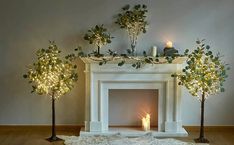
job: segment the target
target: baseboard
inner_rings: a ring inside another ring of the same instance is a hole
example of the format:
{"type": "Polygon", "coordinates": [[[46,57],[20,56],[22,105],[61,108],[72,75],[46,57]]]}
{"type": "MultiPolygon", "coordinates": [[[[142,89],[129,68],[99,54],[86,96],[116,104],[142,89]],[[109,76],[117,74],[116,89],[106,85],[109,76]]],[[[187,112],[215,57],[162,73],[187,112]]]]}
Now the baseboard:
{"type": "MultiPolygon", "coordinates": [[[[47,130],[51,129],[51,125],[0,125],[0,130],[47,130]]],[[[78,131],[82,128],[80,127],[84,127],[84,125],[56,125],[56,130],[67,131],[74,130],[78,130],[78,131]]]]}
{"type": "MultiPolygon", "coordinates": [[[[204,130],[210,132],[214,131],[217,132],[217,131],[224,132],[234,132],[234,126],[230,125],[232,126],[206,126],[205,125],[204,130]]],[[[200,126],[184,126],[185,129],[189,132],[196,132],[200,131],[200,126]]]]}
{"type": "MultiPolygon", "coordinates": [[[[0,125],[0,130],[32,130],[46,130],[51,129],[51,125],[17,125],[13,124],[15,125],[0,125]]],[[[216,131],[225,132],[234,132],[234,126],[205,126],[205,131],[209,131],[211,132],[213,131],[218,132],[216,131]]],[[[61,130],[65,131],[74,130],[80,130],[85,125],[56,125],[56,130],[61,130]]],[[[198,132],[200,130],[200,126],[182,126],[189,132],[198,132]]],[[[120,127],[120,126],[113,126],[116,127],[120,127]]],[[[127,126],[130,127],[135,127],[133,126],[127,126]]],[[[125,125],[124,127],[126,127],[125,125]]]]}

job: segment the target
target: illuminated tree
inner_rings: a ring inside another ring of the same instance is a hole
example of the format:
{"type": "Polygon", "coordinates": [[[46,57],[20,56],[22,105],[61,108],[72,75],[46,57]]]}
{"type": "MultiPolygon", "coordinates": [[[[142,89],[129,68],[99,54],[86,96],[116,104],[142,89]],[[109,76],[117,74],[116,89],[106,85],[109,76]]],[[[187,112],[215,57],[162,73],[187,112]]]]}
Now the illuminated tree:
{"type": "Polygon", "coordinates": [[[76,72],[76,66],[72,62],[74,59],[68,55],[65,60],[60,57],[60,51],[54,42],[50,42],[48,49],[39,49],[36,53],[37,57],[37,61],[30,67],[28,68],[28,72],[23,77],[29,79],[29,83],[32,84],[32,93],[34,92],[40,95],[47,95],[51,97],[52,103],[52,136],[46,140],[50,141],[55,141],[60,140],[60,139],[56,137],[55,126],[55,103],[56,99],[65,94],[69,92],[74,86],[74,82],[76,82],[78,78],[78,76],[76,72]]]}
{"type": "Polygon", "coordinates": [[[130,53],[133,55],[135,55],[136,51],[136,47],[138,36],[142,33],[146,33],[146,27],[148,24],[148,22],[146,20],[146,13],[148,12],[147,7],[146,5],[142,5],[138,4],[131,8],[130,9],[130,5],[126,5],[126,6],[122,8],[122,12],[118,14],[118,15],[116,22],[114,22],[120,26],[120,28],[125,29],[128,33],[131,44],[131,49],[132,50],[128,49],[128,53],[130,53]]]}
{"type": "MultiPolygon", "coordinates": [[[[202,41],[198,40],[197,42],[196,40],[197,46],[197,47],[193,52],[188,55],[187,64],[183,70],[184,71],[180,74],[174,74],[171,76],[176,77],[180,80],[179,85],[182,85],[186,87],[192,96],[198,97],[201,103],[201,118],[200,135],[198,139],[195,139],[196,142],[201,142],[205,143],[209,142],[204,136],[204,103],[208,96],[216,94],[224,91],[223,83],[227,77],[226,70],[228,70],[227,64],[225,64],[220,60],[220,56],[219,52],[218,54],[214,56],[212,52],[211,50],[210,52],[210,46],[205,44],[203,39],[202,41]]],[[[188,54],[189,50],[186,50],[185,53],[188,54]]]]}
{"type": "Polygon", "coordinates": [[[111,43],[111,39],[115,37],[111,37],[109,33],[108,34],[106,27],[105,29],[103,25],[96,25],[96,26],[92,28],[85,34],[84,39],[85,40],[89,41],[90,44],[92,44],[96,45],[98,49],[97,48],[97,53],[95,50],[95,56],[99,57],[103,55],[100,54],[100,48],[105,45],[109,43],[111,43]]]}

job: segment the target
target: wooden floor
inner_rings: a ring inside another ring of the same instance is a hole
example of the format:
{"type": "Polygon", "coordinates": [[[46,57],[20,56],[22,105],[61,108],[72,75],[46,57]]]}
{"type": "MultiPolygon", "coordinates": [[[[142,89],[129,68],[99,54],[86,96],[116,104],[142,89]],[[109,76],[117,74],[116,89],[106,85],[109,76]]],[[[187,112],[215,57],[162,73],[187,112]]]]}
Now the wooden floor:
{"type": "MultiPolygon", "coordinates": [[[[50,136],[50,129],[48,128],[43,128],[37,127],[39,128],[19,128],[15,129],[11,128],[12,129],[6,128],[0,128],[0,145],[63,145],[63,141],[55,142],[51,143],[45,140],[46,138],[50,136]]],[[[210,145],[234,145],[234,132],[232,131],[208,131],[205,133],[206,137],[210,140],[210,145]]],[[[79,135],[79,128],[71,129],[72,128],[64,130],[65,129],[58,129],[57,132],[58,135],[79,135]]],[[[198,132],[194,131],[189,131],[189,136],[184,138],[177,138],[177,139],[185,141],[193,142],[194,138],[198,137],[198,132]]]]}

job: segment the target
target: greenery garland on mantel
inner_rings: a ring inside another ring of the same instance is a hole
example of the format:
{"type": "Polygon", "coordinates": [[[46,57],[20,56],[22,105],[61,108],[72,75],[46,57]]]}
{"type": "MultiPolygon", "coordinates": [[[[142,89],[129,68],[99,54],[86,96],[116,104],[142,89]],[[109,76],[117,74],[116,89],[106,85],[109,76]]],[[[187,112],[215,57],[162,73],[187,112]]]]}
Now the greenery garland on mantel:
{"type": "Polygon", "coordinates": [[[132,64],[132,67],[138,69],[142,67],[142,65],[147,64],[153,64],[151,65],[157,64],[176,63],[183,63],[183,61],[185,61],[187,57],[188,49],[186,49],[183,55],[181,54],[175,54],[171,56],[158,55],[155,57],[146,55],[146,51],[143,51],[143,56],[131,56],[131,54],[119,54],[116,52],[109,49],[106,55],[102,54],[101,56],[95,51],[91,52],[93,53],[86,54],[83,52],[81,46],[74,50],[78,52],[77,55],[75,54],[74,53],[67,56],[67,59],[71,59],[72,60],[78,57],[79,58],[80,58],[83,60],[89,60],[95,62],[96,62],[100,65],[104,65],[108,63],[113,63],[118,65],[119,66],[123,66],[125,63],[132,64]]]}
{"type": "Polygon", "coordinates": [[[106,56],[100,59],[100,57],[80,57],[81,60],[85,63],[98,63],[99,65],[110,64],[117,64],[119,66],[123,66],[125,64],[131,64],[132,66],[133,67],[137,69],[141,68],[143,65],[148,64],[154,65],[157,64],[181,64],[186,61],[187,57],[178,57],[174,59],[171,63],[168,63],[168,60],[164,57],[156,57],[157,61],[152,57],[143,57],[145,56],[136,57],[132,56],[128,58],[118,57],[114,57],[114,58],[111,56],[106,56]]]}
{"type": "MultiPolygon", "coordinates": [[[[117,64],[123,60],[123,59],[125,60],[125,64],[133,64],[137,61],[142,61],[142,63],[145,62],[145,59],[153,59],[153,57],[146,58],[143,56],[137,56],[139,57],[135,56],[136,57],[132,56],[128,58],[117,57],[113,58],[112,56],[106,56],[100,59],[100,57],[80,57],[81,60],[85,63],[98,63],[100,65],[99,63],[104,59],[108,60],[107,63],[110,64],[117,64]]],[[[157,57],[158,61],[153,61],[150,63],[143,63],[146,64],[169,64],[167,59],[164,57],[157,57]]],[[[183,56],[179,57],[177,57],[170,63],[173,64],[181,64],[186,61],[187,57],[183,56]]]]}

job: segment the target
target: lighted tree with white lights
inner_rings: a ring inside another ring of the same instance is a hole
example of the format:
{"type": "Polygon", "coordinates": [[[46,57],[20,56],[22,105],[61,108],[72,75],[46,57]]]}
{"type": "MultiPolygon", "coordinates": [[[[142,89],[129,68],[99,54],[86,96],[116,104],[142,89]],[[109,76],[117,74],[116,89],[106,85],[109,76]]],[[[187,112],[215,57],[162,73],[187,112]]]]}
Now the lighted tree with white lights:
{"type": "Polygon", "coordinates": [[[127,5],[122,8],[122,12],[117,15],[117,19],[115,23],[119,25],[121,29],[125,29],[128,33],[131,44],[131,49],[126,50],[133,55],[136,55],[136,48],[137,40],[140,34],[142,33],[146,33],[146,28],[148,24],[147,20],[146,20],[148,9],[147,11],[147,7],[148,6],[139,4],[132,7],[129,6],[131,5],[127,5]]]}
{"type": "Polygon", "coordinates": [[[28,79],[30,84],[32,84],[32,93],[34,92],[40,95],[45,95],[51,97],[52,103],[52,136],[46,140],[52,141],[61,140],[56,136],[55,127],[55,102],[59,97],[64,95],[70,91],[74,87],[74,83],[78,80],[78,76],[76,72],[77,65],[73,64],[73,60],[74,60],[72,56],[68,56],[64,58],[63,59],[60,55],[60,51],[57,46],[54,42],[50,42],[49,48],[45,49],[39,49],[36,53],[37,59],[38,60],[32,64],[34,65],[29,66],[27,74],[23,75],[25,76],[23,77],[28,79]]]}
{"type": "Polygon", "coordinates": [[[96,25],[96,26],[91,28],[91,30],[90,28],[86,34],[85,33],[84,40],[90,41],[88,42],[91,44],[93,44],[97,46],[97,51],[94,51],[95,56],[99,57],[104,55],[100,54],[100,48],[112,42],[111,39],[115,38],[113,37],[108,33],[106,27],[105,29],[104,25],[96,25]]]}
{"type": "Polygon", "coordinates": [[[197,43],[197,47],[194,51],[189,54],[188,55],[189,51],[187,49],[185,52],[188,57],[187,62],[187,64],[183,70],[184,71],[180,74],[174,74],[171,76],[178,78],[180,82],[179,81],[179,85],[183,85],[187,88],[191,95],[196,97],[200,100],[201,104],[201,118],[200,135],[198,139],[195,139],[196,142],[200,142],[205,143],[209,142],[204,136],[204,104],[206,99],[210,96],[224,91],[223,83],[224,83],[227,77],[226,70],[230,69],[229,68],[226,64],[221,61],[220,54],[214,55],[210,50],[210,46],[205,44],[203,39],[202,41],[198,40],[195,42],[197,43]]]}

